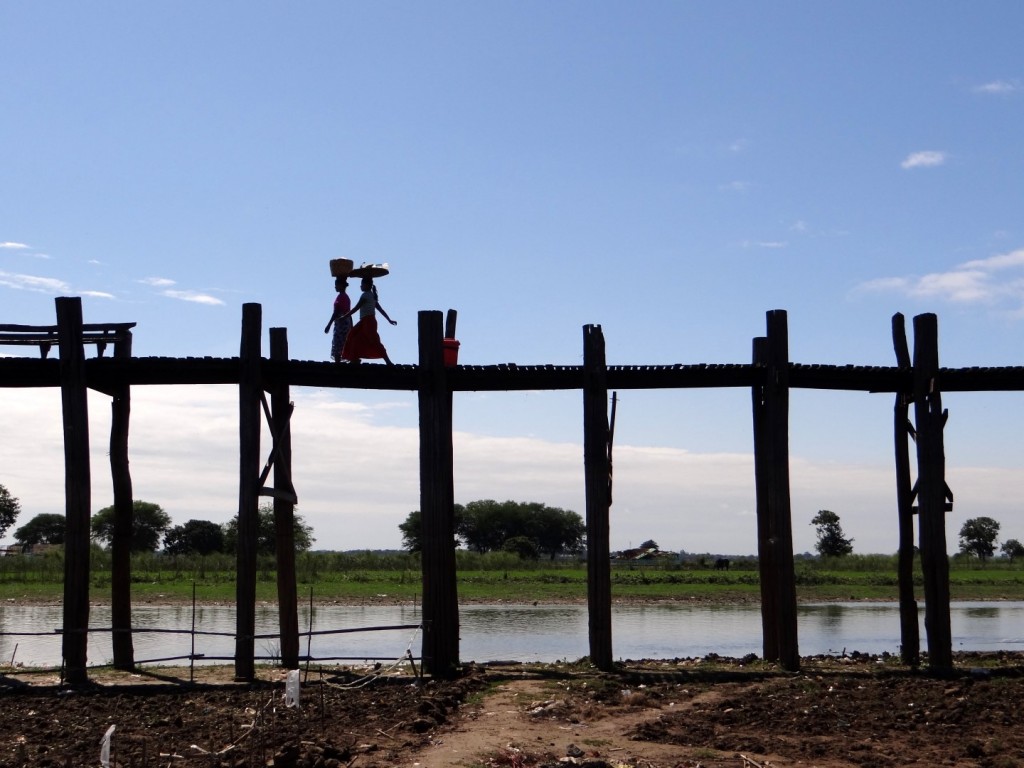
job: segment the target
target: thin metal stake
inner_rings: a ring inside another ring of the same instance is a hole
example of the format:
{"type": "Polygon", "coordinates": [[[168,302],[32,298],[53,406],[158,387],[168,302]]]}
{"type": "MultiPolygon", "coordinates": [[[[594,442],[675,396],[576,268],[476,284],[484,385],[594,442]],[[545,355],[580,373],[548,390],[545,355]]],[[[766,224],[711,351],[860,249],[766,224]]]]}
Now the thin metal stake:
{"type": "Polygon", "coordinates": [[[190,636],[191,640],[190,665],[190,683],[194,682],[195,639],[196,623],[196,585],[193,580],[192,589],[192,619],[190,636]]]}

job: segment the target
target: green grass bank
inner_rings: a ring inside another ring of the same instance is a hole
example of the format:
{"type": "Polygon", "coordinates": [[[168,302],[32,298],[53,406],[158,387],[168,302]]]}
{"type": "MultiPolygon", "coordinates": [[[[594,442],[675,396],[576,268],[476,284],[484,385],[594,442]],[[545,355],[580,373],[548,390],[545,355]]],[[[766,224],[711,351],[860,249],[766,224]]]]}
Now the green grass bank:
{"type": "MultiPolygon", "coordinates": [[[[297,560],[299,601],[359,603],[418,602],[422,591],[418,556],[402,553],[303,553],[297,560]]],[[[458,552],[457,569],[459,600],[466,603],[539,602],[586,602],[586,568],[581,562],[523,561],[508,553],[479,554],[458,552]]],[[[617,565],[612,568],[612,596],[619,601],[668,601],[751,602],[759,600],[759,580],[755,558],[736,558],[727,570],[714,570],[707,559],[655,565],[617,565]]],[[[175,558],[162,555],[138,555],[132,559],[133,600],[145,602],[185,602],[192,601],[230,603],[235,601],[234,559],[227,555],[175,558]]],[[[895,556],[853,555],[835,559],[799,559],[796,564],[797,592],[800,601],[898,600],[895,556]]],[[[950,587],[953,600],[1024,600],[1024,567],[1000,557],[986,563],[955,557],[950,562],[950,587]]],[[[63,560],[59,552],[43,557],[0,557],[0,601],[60,601],[63,588],[63,560]]],[[[90,595],[94,601],[110,600],[109,553],[97,548],[93,554],[90,595]]],[[[276,574],[272,557],[258,561],[257,600],[276,601],[276,574]]],[[[919,575],[916,579],[918,600],[923,600],[919,575]]]]}

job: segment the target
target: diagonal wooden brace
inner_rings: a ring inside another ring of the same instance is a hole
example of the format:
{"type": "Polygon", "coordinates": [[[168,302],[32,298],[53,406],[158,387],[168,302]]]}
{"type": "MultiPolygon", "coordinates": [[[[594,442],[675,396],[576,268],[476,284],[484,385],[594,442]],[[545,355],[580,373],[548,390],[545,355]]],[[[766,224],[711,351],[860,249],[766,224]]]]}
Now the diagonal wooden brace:
{"type": "Polygon", "coordinates": [[[265,484],[279,452],[279,442],[290,426],[290,419],[294,409],[294,402],[289,403],[288,409],[283,422],[275,426],[266,397],[265,393],[261,393],[261,402],[266,419],[272,435],[272,448],[259,479],[259,495],[280,499],[297,505],[297,497],[289,474],[286,470],[288,486],[286,489],[268,488],[265,484]]]}

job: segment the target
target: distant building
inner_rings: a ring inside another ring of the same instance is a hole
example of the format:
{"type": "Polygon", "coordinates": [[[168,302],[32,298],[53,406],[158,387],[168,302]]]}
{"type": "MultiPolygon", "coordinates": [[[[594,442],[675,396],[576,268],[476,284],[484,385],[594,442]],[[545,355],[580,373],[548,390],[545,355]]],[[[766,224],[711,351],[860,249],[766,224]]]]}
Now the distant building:
{"type": "Polygon", "coordinates": [[[36,545],[13,544],[0,548],[0,557],[9,556],[19,556],[23,555],[36,556],[43,555],[55,550],[59,550],[63,548],[62,544],[41,543],[36,545]]]}
{"type": "Polygon", "coordinates": [[[664,562],[670,560],[678,560],[678,555],[674,552],[668,552],[660,550],[656,548],[636,548],[610,553],[610,558],[613,563],[649,563],[659,561],[664,562]]]}

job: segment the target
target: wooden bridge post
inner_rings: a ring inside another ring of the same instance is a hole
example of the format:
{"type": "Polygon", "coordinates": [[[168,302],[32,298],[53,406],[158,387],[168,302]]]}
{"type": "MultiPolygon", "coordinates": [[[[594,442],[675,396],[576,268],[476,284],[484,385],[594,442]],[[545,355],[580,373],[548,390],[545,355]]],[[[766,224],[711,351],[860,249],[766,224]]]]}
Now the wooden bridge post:
{"type": "Polygon", "coordinates": [[[780,666],[789,671],[797,671],[800,667],[797,626],[797,613],[792,533],[789,467],[789,374],[787,313],[782,309],[767,312],[766,363],[764,396],[765,456],[763,466],[765,473],[769,536],[776,604],[776,632],[780,666]]]}
{"type": "Polygon", "coordinates": [[[939,371],[937,318],[933,313],[914,317],[914,397],[917,434],[919,533],[925,597],[925,620],[930,670],[945,674],[953,669],[950,612],[949,568],[945,531],[945,512],[952,508],[947,499],[952,500],[945,482],[945,469],[943,429],[948,413],[942,409],[939,371]]]}
{"type": "Polygon", "coordinates": [[[589,635],[590,660],[599,670],[610,671],[613,666],[611,601],[609,518],[610,514],[609,481],[609,438],[607,370],[603,332],[600,325],[585,325],[583,329],[584,353],[583,388],[585,496],[586,513],[589,635]]]}
{"type": "Polygon", "coordinates": [[[766,422],[765,391],[768,361],[767,338],[758,337],[753,340],[752,351],[753,365],[766,374],[752,388],[754,460],[759,580],[760,586],[763,659],[770,661],[779,661],[779,639],[776,629],[778,625],[777,575],[769,509],[769,474],[766,462],[770,454],[770,447],[766,441],[769,434],[766,422]]]}
{"type": "MultiPolygon", "coordinates": [[[[289,493],[288,499],[281,493],[275,493],[273,503],[274,510],[281,665],[287,669],[298,668],[300,651],[297,598],[296,563],[294,540],[294,487],[292,481],[292,460],[290,422],[291,411],[290,388],[286,378],[280,376],[274,382],[271,394],[271,408],[273,428],[277,434],[274,464],[274,488],[289,493]]],[[[270,328],[270,359],[284,364],[289,360],[287,328],[270,328]]]]}
{"type": "Polygon", "coordinates": [[[57,297],[56,304],[64,440],[66,519],[62,651],[68,683],[80,686],[87,683],[87,655],[89,611],[91,487],[86,374],[85,369],[81,299],[77,297],[57,297]]]}
{"type": "Polygon", "coordinates": [[[239,680],[252,680],[255,676],[255,614],[258,528],[258,500],[260,469],[261,395],[261,352],[262,308],[258,303],[246,303],[243,307],[239,362],[239,431],[240,445],[238,530],[237,535],[236,616],[235,676],[239,680]]]}
{"type": "MultiPolygon", "coordinates": [[[[131,403],[129,384],[120,383],[113,389],[111,405],[110,463],[113,489],[114,520],[111,547],[112,572],[111,583],[112,646],[114,667],[121,670],[134,670],[134,656],[132,630],[131,587],[131,550],[134,510],[133,489],[128,452],[131,403]]],[[[125,331],[124,337],[114,342],[113,358],[118,359],[131,358],[132,338],[131,331],[125,331]]]]}
{"type": "Polygon", "coordinates": [[[422,520],[423,639],[422,648],[422,665],[428,673],[437,677],[450,677],[456,675],[459,659],[459,622],[455,554],[452,418],[452,393],[449,387],[443,357],[442,316],[441,311],[420,311],[418,315],[419,364],[418,369],[419,428],[420,432],[420,505],[422,520]]]}
{"type": "MultiPolygon", "coordinates": [[[[913,506],[914,492],[912,488],[909,446],[909,439],[913,433],[908,417],[909,405],[913,398],[912,393],[898,390],[895,395],[894,412],[894,442],[899,542],[898,555],[898,582],[900,613],[901,645],[901,660],[908,665],[915,668],[920,664],[920,642],[917,604],[914,593],[914,537],[913,506]]],[[[912,364],[906,337],[904,316],[897,312],[892,319],[892,337],[897,364],[901,370],[910,371],[912,364]]]]}

